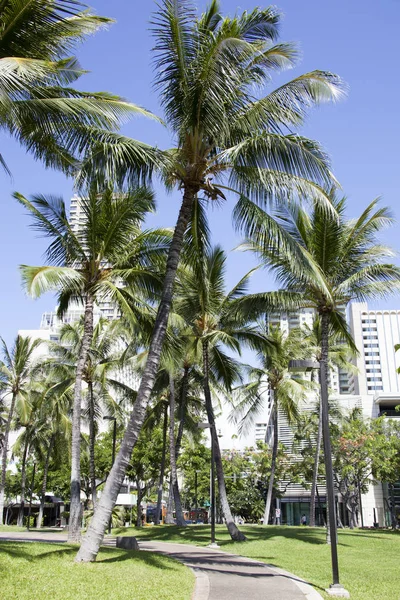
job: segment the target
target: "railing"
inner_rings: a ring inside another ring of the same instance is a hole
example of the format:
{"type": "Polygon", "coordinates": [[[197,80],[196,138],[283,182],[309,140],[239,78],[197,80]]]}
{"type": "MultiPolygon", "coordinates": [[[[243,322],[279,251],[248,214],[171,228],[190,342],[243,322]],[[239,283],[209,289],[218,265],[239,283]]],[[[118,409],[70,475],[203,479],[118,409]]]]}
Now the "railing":
{"type": "Polygon", "coordinates": [[[389,409],[387,410],[382,410],[379,412],[379,416],[395,417],[400,418],[400,411],[389,409]]]}

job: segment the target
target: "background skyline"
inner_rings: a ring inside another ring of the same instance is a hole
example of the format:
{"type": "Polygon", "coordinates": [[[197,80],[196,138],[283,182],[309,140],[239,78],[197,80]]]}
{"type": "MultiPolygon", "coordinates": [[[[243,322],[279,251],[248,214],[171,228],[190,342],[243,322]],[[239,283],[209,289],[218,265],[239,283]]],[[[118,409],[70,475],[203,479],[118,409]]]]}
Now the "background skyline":
{"type": "MultiPolygon", "coordinates": [[[[299,42],[303,57],[296,68],[273,77],[267,91],[303,73],[316,69],[329,70],[341,76],[349,86],[348,97],[337,104],[326,104],[312,111],[301,133],[319,141],[330,155],[334,172],[348,198],[348,217],[357,216],[375,196],[383,196],[382,204],[391,207],[398,221],[400,215],[398,198],[397,171],[399,161],[398,136],[400,132],[398,113],[397,44],[400,4],[394,0],[384,0],[378,10],[376,2],[358,0],[327,3],[316,0],[285,0],[276,3],[285,15],[282,23],[280,40],[299,42]]],[[[10,197],[14,190],[29,196],[38,193],[62,195],[68,204],[73,192],[73,184],[60,173],[46,169],[24,152],[16,143],[3,133],[2,154],[13,174],[13,181],[1,170],[0,238],[2,245],[0,268],[5,284],[0,301],[0,335],[10,344],[19,329],[35,329],[39,327],[42,311],[54,309],[55,299],[49,294],[36,301],[27,298],[22,288],[18,268],[19,264],[42,264],[46,242],[29,229],[29,219],[22,208],[10,197]]],[[[157,94],[152,87],[151,49],[153,42],[148,28],[155,2],[140,3],[116,0],[111,4],[105,0],[92,0],[91,7],[96,13],[117,19],[115,24],[91,37],[75,50],[81,65],[91,72],[81,78],[80,88],[93,91],[108,90],[161,115],[157,94]]],[[[211,209],[209,214],[214,243],[220,243],[228,253],[240,242],[231,225],[232,198],[224,206],[211,209]]],[[[124,133],[164,148],[172,145],[169,133],[158,124],[138,117],[122,128],[124,133]]],[[[149,217],[148,226],[174,226],[181,197],[178,192],[169,195],[156,186],[157,214],[149,217]]],[[[255,262],[250,256],[239,252],[230,252],[228,259],[227,287],[231,287],[255,262]]],[[[256,0],[222,0],[222,13],[232,15],[235,11],[250,10],[257,5],[256,0]]],[[[251,291],[269,289],[275,284],[264,270],[252,276],[251,291]]],[[[382,240],[398,249],[398,223],[385,232],[382,240]]],[[[400,306],[398,295],[378,304],[393,309],[400,306]]],[[[200,12],[207,4],[200,0],[196,3],[200,12]]]]}

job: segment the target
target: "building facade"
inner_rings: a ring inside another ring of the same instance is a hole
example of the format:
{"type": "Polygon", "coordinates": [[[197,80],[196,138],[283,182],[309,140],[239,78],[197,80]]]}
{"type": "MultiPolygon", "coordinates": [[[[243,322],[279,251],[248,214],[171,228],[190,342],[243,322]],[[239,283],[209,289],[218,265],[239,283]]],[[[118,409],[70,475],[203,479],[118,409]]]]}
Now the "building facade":
{"type": "MultiPolygon", "coordinates": [[[[400,343],[400,310],[369,310],[366,303],[350,303],[346,316],[351,332],[360,353],[354,361],[356,368],[352,374],[339,369],[332,369],[330,375],[330,397],[345,414],[356,408],[361,408],[364,418],[375,418],[383,414],[389,418],[400,418],[400,413],[394,409],[400,404],[400,350],[396,355],[395,346],[400,343]]],[[[381,525],[390,525],[389,500],[386,486],[372,480],[368,493],[362,495],[361,503],[363,516],[363,521],[366,526],[381,525]]],[[[299,524],[300,515],[305,514],[308,518],[310,497],[309,491],[298,484],[283,481],[281,486],[284,493],[281,503],[283,521],[294,525],[299,524]]],[[[286,333],[305,326],[312,327],[314,313],[313,309],[304,309],[296,312],[277,312],[268,316],[267,325],[279,328],[286,333]]],[[[271,422],[272,406],[272,399],[268,393],[262,413],[255,424],[253,432],[254,443],[264,435],[267,443],[272,444],[273,434],[271,422]]],[[[294,434],[283,413],[279,411],[278,420],[279,441],[284,444],[293,461],[298,460],[294,446],[294,434]]],[[[301,405],[301,410],[307,412],[315,409],[316,399],[314,394],[309,394],[306,401],[301,405]]],[[[318,485],[321,503],[325,503],[325,488],[322,478],[318,485]]],[[[395,489],[396,506],[400,506],[400,483],[395,489]]],[[[340,510],[345,513],[343,505],[340,510]]]]}

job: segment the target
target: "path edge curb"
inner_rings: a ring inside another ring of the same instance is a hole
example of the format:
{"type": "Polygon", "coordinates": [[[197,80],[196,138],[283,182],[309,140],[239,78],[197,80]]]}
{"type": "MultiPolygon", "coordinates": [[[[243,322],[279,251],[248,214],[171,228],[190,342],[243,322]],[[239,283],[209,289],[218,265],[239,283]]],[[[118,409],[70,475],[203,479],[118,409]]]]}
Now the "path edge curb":
{"type": "Polygon", "coordinates": [[[189,567],[195,576],[195,585],[192,596],[192,600],[208,600],[210,591],[210,583],[208,575],[201,569],[196,567],[189,567]]]}

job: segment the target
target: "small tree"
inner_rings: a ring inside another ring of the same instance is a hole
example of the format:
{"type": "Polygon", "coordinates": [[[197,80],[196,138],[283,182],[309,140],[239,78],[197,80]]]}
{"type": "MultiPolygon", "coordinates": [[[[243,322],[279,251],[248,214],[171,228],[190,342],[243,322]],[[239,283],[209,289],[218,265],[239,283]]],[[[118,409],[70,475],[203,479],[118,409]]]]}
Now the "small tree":
{"type": "Polygon", "coordinates": [[[159,474],[160,462],[159,460],[162,452],[163,438],[163,434],[161,426],[152,430],[149,428],[143,428],[137,444],[136,445],[127,470],[127,476],[135,482],[137,498],[137,519],[136,526],[141,527],[142,523],[141,514],[142,516],[141,505],[144,498],[150,495],[151,491],[155,491],[159,474]]]}
{"type": "Polygon", "coordinates": [[[396,510],[394,494],[394,484],[400,480],[400,425],[396,420],[383,417],[373,422],[375,435],[374,440],[374,448],[372,464],[372,475],[377,481],[385,482],[389,485],[390,495],[391,522],[393,530],[399,526],[399,519],[396,510]]]}

